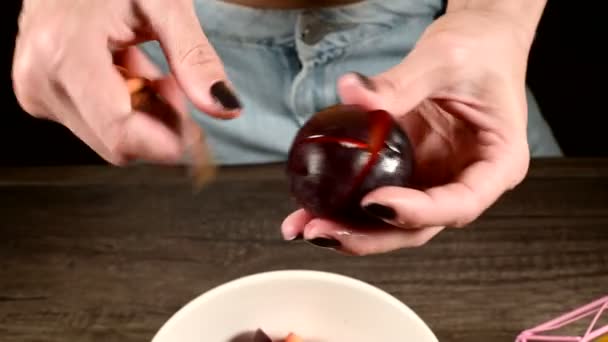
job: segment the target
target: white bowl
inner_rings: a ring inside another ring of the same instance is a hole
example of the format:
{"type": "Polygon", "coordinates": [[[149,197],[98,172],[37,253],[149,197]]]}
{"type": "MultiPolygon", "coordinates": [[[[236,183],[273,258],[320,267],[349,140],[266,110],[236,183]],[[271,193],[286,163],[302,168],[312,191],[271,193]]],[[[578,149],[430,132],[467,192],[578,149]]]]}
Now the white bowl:
{"type": "Polygon", "coordinates": [[[437,342],[437,339],[427,325],[411,309],[391,295],[367,283],[338,274],[306,270],[283,270],[266,272],[247,276],[234,280],[210,290],[187,304],[165,323],[151,342],[254,342],[241,336],[260,328],[274,339],[283,339],[290,331],[298,335],[306,342],[437,342]]]}

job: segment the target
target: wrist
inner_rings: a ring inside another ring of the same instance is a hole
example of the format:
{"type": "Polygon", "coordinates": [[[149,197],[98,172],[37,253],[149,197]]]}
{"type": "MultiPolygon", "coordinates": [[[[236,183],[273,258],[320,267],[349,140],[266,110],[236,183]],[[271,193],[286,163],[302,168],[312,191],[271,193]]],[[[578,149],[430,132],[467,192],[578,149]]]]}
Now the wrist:
{"type": "Polygon", "coordinates": [[[532,42],[541,17],[544,11],[547,0],[453,0],[448,0],[446,13],[461,11],[473,11],[490,15],[497,15],[510,21],[516,30],[524,33],[526,39],[532,42]]]}

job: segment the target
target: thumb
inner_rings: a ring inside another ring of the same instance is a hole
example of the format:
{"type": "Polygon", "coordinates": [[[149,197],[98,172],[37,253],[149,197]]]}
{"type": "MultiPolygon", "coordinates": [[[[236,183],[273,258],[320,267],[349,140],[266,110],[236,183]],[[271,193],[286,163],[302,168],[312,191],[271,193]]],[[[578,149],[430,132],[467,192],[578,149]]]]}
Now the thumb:
{"type": "Polygon", "coordinates": [[[196,15],[192,1],[173,1],[170,5],[150,12],[155,14],[149,18],[151,25],[165,53],[171,69],[184,92],[194,105],[202,111],[213,116],[227,119],[235,117],[240,114],[241,104],[234,92],[223,67],[221,60],[205,35],[196,15]]]}
{"type": "Polygon", "coordinates": [[[432,52],[426,51],[429,49],[415,48],[410,54],[399,64],[380,74],[370,77],[357,72],[352,72],[342,76],[338,81],[337,89],[343,103],[359,105],[370,110],[381,109],[396,115],[408,113],[423,101],[445,86],[447,79],[445,74],[446,68],[432,52]]]}

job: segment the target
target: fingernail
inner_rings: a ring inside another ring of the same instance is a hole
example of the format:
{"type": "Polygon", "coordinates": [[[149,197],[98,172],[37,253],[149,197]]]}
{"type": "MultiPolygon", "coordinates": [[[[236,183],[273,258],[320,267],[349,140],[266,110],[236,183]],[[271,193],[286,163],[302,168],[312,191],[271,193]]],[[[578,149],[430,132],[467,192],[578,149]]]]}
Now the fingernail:
{"type": "Polygon", "coordinates": [[[376,90],[376,88],[374,84],[371,79],[370,79],[366,76],[358,72],[352,72],[359,80],[359,81],[365,88],[369,90],[374,91],[376,90]]]}
{"type": "Polygon", "coordinates": [[[303,240],[303,233],[302,235],[301,233],[293,237],[286,239],[289,241],[296,241],[303,240]]]}
{"type": "Polygon", "coordinates": [[[368,212],[370,214],[377,217],[388,220],[392,220],[396,218],[397,215],[395,210],[393,208],[379,204],[375,203],[372,203],[365,206],[364,205],[364,210],[368,212]]]}
{"type": "Polygon", "coordinates": [[[232,90],[228,87],[224,81],[219,81],[212,85],[210,90],[211,94],[225,109],[229,110],[233,110],[241,108],[240,102],[232,90]]]}
{"type": "Polygon", "coordinates": [[[326,248],[337,248],[341,246],[341,244],[339,241],[332,238],[318,237],[308,240],[307,241],[307,242],[316,246],[326,248]]]}

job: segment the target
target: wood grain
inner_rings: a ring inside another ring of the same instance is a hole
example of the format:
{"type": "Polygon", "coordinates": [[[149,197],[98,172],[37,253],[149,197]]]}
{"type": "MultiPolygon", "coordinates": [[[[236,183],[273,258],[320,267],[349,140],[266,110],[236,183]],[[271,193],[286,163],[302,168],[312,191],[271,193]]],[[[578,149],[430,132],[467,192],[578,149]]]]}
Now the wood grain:
{"type": "Polygon", "coordinates": [[[364,258],[346,257],[299,242],[289,243],[280,240],[279,224],[294,207],[289,197],[281,165],[222,169],[218,179],[196,195],[182,170],[140,166],[129,168],[88,167],[0,169],[0,340],[5,342],[26,341],[148,341],[162,324],[185,303],[210,288],[243,275],[270,270],[301,268],[331,271],[352,276],[381,287],[404,301],[430,325],[441,341],[513,341],[519,332],[608,293],[608,160],[543,160],[533,162],[527,180],[502,198],[469,228],[444,232],[424,247],[364,258]]]}

